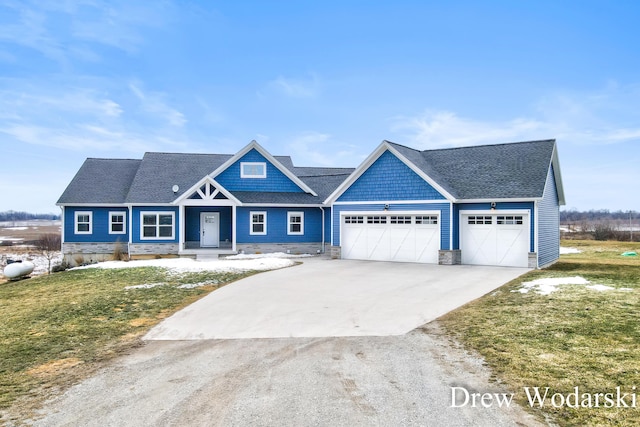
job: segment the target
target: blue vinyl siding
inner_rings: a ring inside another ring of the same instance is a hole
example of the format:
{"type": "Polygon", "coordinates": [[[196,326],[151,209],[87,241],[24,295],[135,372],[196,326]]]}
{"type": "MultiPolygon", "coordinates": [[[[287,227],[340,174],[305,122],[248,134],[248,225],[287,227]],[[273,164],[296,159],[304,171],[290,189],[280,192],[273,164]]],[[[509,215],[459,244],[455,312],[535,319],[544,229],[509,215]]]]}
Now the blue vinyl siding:
{"type": "Polygon", "coordinates": [[[228,191],[250,191],[273,192],[304,192],[301,188],[271,163],[254,148],[240,159],[230,166],[216,177],[213,178],[228,191]],[[241,178],[241,173],[240,166],[242,162],[265,162],[267,171],[266,178],[241,178]]]}
{"type": "Polygon", "coordinates": [[[106,243],[118,241],[128,243],[128,223],[130,219],[127,208],[121,207],[65,207],[64,212],[64,238],[65,242],[74,243],[83,243],[87,242],[106,243]],[[76,234],[75,229],[75,212],[92,212],[92,234],[76,234]],[[125,217],[125,234],[109,234],[109,212],[122,213],[125,217]]]}
{"type": "Polygon", "coordinates": [[[558,195],[555,183],[555,177],[553,167],[551,166],[546,182],[544,195],[542,200],[538,205],[538,231],[538,263],[539,267],[543,267],[556,261],[559,257],[560,240],[559,221],[559,206],[558,195]]]}
{"type": "Polygon", "coordinates": [[[203,212],[216,212],[220,213],[219,225],[220,229],[220,233],[219,237],[221,242],[226,240],[231,241],[232,239],[232,211],[231,207],[185,207],[185,241],[200,241],[200,225],[200,214],[203,212]]]}
{"type": "Polygon", "coordinates": [[[401,200],[445,200],[444,196],[390,152],[386,151],[337,199],[341,202],[378,200],[382,201],[401,200]]]}
{"type": "MultiPolygon", "coordinates": [[[[535,241],[534,237],[535,231],[535,221],[534,202],[498,202],[496,205],[496,211],[505,210],[529,210],[530,232],[530,246],[529,251],[534,253],[535,241]]],[[[461,210],[485,210],[487,211],[491,209],[491,203],[465,203],[454,205],[453,226],[453,249],[460,249],[460,214],[459,216],[461,210]]]]}
{"type": "Polygon", "coordinates": [[[331,227],[332,209],[330,207],[324,208],[325,222],[324,228],[325,232],[325,239],[324,241],[328,244],[332,243],[331,242],[331,227]]]}
{"type": "Polygon", "coordinates": [[[340,228],[341,222],[340,220],[341,212],[352,211],[361,211],[378,212],[382,214],[395,211],[440,211],[440,229],[441,237],[440,250],[448,250],[450,247],[450,206],[450,202],[444,203],[429,203],[405,204],[401,203],[393,204],[389,204],[389,210],[384,212],[384,204],[378,204],[374,203],[370,204],[344,205],[334,205],[332,209],[333,223],[333,246],[340,246],[340,228]]]}
{"type": "Polygon", "coordinates": [[[322,241],[322,211],[318,208],[302,208],[298,207],[286,208],[254,207],[238,207],[236,211],[237,218],[236,222],[237,228],[237,235],[236,239],[237,243],[313,243],[322,241]],[[250,212],[267,212],[266,225],[267,235],[250,235],[250,212]],[[288,223],[287,212],[304,212],[304,235],[287,235],[288,223]]]}
{"type": "Polygon", "coordinates": [[[147,206],[143,207],[133,207],[132,222],[133,227],[132,230],[132,243],[177,243],[179,240],[179,211],[178,207],[156,206],[147,206]],[[140,239],[141,233],[140,227],[141,217],[141,212],[175,212],[174,221],[174,239],[140,239]]]}

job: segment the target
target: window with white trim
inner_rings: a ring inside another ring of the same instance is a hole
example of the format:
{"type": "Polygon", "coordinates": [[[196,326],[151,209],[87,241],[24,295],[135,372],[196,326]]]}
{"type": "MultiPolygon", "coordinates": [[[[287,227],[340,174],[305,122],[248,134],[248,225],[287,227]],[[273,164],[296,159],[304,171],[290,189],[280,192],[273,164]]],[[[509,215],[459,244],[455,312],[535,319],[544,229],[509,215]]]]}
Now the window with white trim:
{"type": "Polygon", "coordinates": [[[241,162],[240,168],[241,170],[241,178],[267,178],[266,166],[266,162],[241,162]]]}
{"type": "Polygon", "coordinates": [[[141,212],[141,240],[170,240],[174,239],[175,212],[141,212]]]}
{"type": "Polygon", "coordinates": [[[468,219],[468,224],[473,225],[491,225],[492,223],[492,216],[469,216],[468,219]]]}
{"type": "Polygon", "coordinates": [[[436,215],[419,215],[415,217],[415,224],[418,225],[437,225],[438,223],[438,216],[436,215]]]}
{"type": "Polygon", "coordinates": [[[250,212],[250,235],[267,235],[267,222],[266,224],[267,216],[267,212],[250,212]]]}
{"type": "Polygon", "coordinates": [[[126,212],[109,212],[109,234],[126,234],[126,212]]]}
{"type": "Polygon", "coordinates": [[[304,235],[304,212],[288,212],[288,235],[304,235]]]}
{"type": "Polygon", "coordinates": [[[92,234],[92,211],[76,211],[75,214],[75,222],[74,226],[75,234],[92,234]]]}

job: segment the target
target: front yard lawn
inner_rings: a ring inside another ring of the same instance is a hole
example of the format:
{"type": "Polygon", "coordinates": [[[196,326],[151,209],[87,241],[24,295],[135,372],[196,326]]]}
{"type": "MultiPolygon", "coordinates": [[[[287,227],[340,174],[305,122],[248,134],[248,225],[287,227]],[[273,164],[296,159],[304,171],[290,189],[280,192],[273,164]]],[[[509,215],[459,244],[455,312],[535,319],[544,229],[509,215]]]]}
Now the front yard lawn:
{"type": "Polygon", "coordinates": [[[11,407],[11,413],[21,418],[40,405],[44,399],[85,377],[103,362],[140,343],[140,337],[153,326],[176,311],[221,286],[255,273],[254,271],[234,272],[206,271],[175,274],[157,266],[121,269],[90,269],[76,270],[14,282],[8,282],[0,285],[0,410],[11,407]],[[127,286],[152,285],[143,288],[125,289],[127,286]],[[182,288],[178,286],[191,284],[198,286],[182,288]]]}
{"type": "Polygon", "coordinates": [[[580,241],[563,241],[562,245],[580,249],[582,253],[562,255],[559,263],[543,270],[533,271],[489,294],[441,318],[441,322],[450,334],[483,356],[501,383],[515,395],[514,400],[524,407],[562,426],[600,426],[604,425],[631,426],[640,425],[640,257],[621,257],[624,251],[639,251],[639,243],[580,241]],[[522,283],[542,278],[574,277],[579,276],[590,281],[591,285],[564,285],[548,295],[542,295],[533,289],[526,293],[521,293],[522,283]],[[548,398],[557,392],[565,396],[575,393],[577,386],[580,397],[578,408],[572,399],[561,406],[559,397],[555,402],[558,407],[554,407],[548,399],[541,410],[538,405],[531,409],[525,387],[540,387],[542,394],[548,386],[548,398]],[[636,408],[618,407],[617,386],[622,394],[629,393],[624,402],[630,406],[633,402],[633,394],[637,394],[636,408]],[[613,393],[613,406],[602,395],[597,406],[594,395],[598,393],[613,393]],[[591,408],[588,402],[583,394],[591,395],[591,408]]]}

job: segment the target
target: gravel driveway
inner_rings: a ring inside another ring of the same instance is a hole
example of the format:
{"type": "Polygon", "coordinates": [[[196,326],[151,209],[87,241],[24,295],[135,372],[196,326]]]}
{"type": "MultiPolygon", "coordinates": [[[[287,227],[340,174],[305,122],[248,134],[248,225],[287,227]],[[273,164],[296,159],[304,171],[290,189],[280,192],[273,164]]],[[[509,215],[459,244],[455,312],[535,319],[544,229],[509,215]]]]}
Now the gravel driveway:
{"type": "Polygon", "coordinates": [[[505,408],[451,408],[451,386],[464,386],[473,391],[492,392],[509,392],[489,383],[489,373],[483,366],[482,360],[467,353],[441,333],[436,322],[402,336],[371,337],[310,338],[174,341],[151,341],[48,404],[36,426],[360,426],[535,426],[539,424],[515,405],[505,408]]]}

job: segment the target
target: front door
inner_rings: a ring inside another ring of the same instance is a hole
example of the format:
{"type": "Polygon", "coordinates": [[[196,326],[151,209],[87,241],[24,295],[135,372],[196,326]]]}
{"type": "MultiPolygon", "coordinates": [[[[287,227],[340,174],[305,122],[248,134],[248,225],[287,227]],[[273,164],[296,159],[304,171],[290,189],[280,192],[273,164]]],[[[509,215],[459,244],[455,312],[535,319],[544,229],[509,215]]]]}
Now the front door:
{"type": "Polygon", "coordinates": [[[201,217],[200,230],[201,228],[200,243],[200,247],[219,247],[219,212],[202,212],[201,217]]]}

